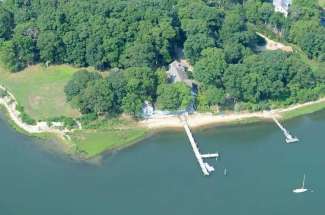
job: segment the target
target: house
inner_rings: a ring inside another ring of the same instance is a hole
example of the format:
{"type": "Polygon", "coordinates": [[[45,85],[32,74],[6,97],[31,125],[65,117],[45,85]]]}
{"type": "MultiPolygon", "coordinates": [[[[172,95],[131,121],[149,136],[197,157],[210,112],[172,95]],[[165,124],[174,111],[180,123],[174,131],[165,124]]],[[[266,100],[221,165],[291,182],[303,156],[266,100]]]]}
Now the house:
{"type": "Polygon", "coordinates": [[[148,117],[152,116],[154,113],[154,108],[150,102],[149,101],[145,101],[142,109],[142,113],[143,117],[147,118],[148,117]]]}
{"type": "Polygon", "coordinates": [[[169,66],[169,70],[167,72],[168,78],[173,82],[183,82],[183,81],[188,79],[188,75],[187,75],[185,66],[180,63],[181,62],[174,60],[169,66]]]}
{"type": "Polygon", "coordinates": [[[189,79],[187,71],[192,71],[192,68],[186,61],[182,60],[181,61],[175,60],[169,66],[169,70],[166,72],[168,77],[171,81],[173,83],[179,82],[183,82],[184,83],[190,87],[192,87],[195,82],[194,80],[189,79]]]}
{"type": "Polygon", "coordinates": [[[291,6],[292,0],[273,0],[273,4],[275,9],[275,12],[279,12],[283,14],[285,15],[283,16],[287,16],[288,14],[290,4],[291,6]]]}

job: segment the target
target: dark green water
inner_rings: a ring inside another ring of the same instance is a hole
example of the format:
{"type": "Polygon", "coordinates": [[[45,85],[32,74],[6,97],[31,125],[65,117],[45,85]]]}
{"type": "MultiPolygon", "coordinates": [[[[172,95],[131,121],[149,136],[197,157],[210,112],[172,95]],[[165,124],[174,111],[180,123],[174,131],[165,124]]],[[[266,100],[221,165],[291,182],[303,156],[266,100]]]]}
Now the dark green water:
{"type": "Polygon", "coordinates": [[[34,139],[18,134],[0,119],[0,215],[100,215],[104,214],[117,215],[194,215],[203,214],[243,215],[321,214],[324,210],[325,188],[325,112],[321,112],[286,122],[285,126],[302,140],[298,143],[290,145],[283,144],[283,136],[274,124],[257,124],[238,127],[215,128],[195,131],[195,135],[201,146],[203,152],[221,152],[223,158],[218,162],[211,160],[217,170],[210,178],[202,176],[184,133],[162,133],[130,148],[106,156],[100,165],[95,165],[77,162],[49,151],[43,146],[35,143],[34,139]],[[315,190],[313,193],[293,194],[292,189],[300,186],[303,173],[307,174],[306,186],[315,190]],[[224,166],[228,169],[228,176],[223,176],[224,166]]]}

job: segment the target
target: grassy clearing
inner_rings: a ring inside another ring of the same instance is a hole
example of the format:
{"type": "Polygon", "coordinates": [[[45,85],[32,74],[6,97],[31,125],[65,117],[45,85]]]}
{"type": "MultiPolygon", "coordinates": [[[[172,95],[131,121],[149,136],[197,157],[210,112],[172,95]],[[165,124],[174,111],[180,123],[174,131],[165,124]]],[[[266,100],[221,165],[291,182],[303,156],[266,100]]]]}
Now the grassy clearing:
{"type": "Polygon", "coordinates": [[[89,129],[75,132],[71,135],[72,141],[76,146],[76,150],[80,153],[84,154],[88,159],[109,150],[125,147],[134,143],[142,139],[147,135],[147,131],[145,129],[137,128],[132,129],[105,129],[91,130],[89,129]]]}
{"type": "Polygon", "coordinates": [[[319,0],[319,3],[320,7],[325,8],[325,0],[319,0]]]}
{"type": "Polygon", "coordinates": [[[289,112],[283,113],[282,116],[285,120],[293,118],[304,115],[309,114],[325,109],[325,102],[320,102],[322,103],[318,103],[303,107],[299,108],[300,109],[293,110],[289,112]]]}
{"type": "Polygon", "coordinates": [[[135,121],[129,118],[119,117],[121,118],[99,119],[85,126],[88,127],[80,131],[77,131],[71,134],[72,142],[76,147],[76,151],[80,153],[86,157],[86,158],[90,158],[100,154],[106,151],[118,148],[122,148],[130,145],[142,139],[147,135],[148,131],[147,129],[139,127],[135,121]]]}
{"type": "MultiPolygon", "coordinates": [[[[23,71],[16,73],[10,73],[0,68],[0,83],[6,87],[14,94],[18,101],[24,108],[26,113],[36,120],[43,120],[49,118],[61,116],[78,117],[80,114],[65,101],[64,87],[74,73],[78,69],[67,65],[53,66],[47,68],[37,65],[28,68],[23,71]]],[[[142,128],[138,128],[134,121],[122,119],[113,119],[109,120],[104,120],[80,131],[77,131],[71,134],[72,141],[63,140],[54,134],[42,134],[32,135],[41,138],[50,139],[61,142],[65,152],[70,153],[81,152],[87,158],[93,157],[103,152],[111,149],[124,147],[143,139],[147,134],[147,130],[142,128]]],[[[26,134],[26,132],[17,127],[14,123],[9,120],[10,124],[19,132],[26,134]]],[[[0,111],[6,113],[3,107],[0,111]]]]}
{"type": "Polygon", "coordinates": [[[45,68],[39,65],[35,65],[28,68],[21,72],[15,73],[10,73],[0,68],[0,83],[9,89],[14,94],[18,101],[25,109],[26,113],[36,120],[42,120],[63,115],[64,116],[74,117],[79,116],[79,112],[72,108],[65,100],[64,87],[70,79],[74,72],[78,70],[78,69],[66,65],[56,66],[52,66],[48,68],[45,68]]]}

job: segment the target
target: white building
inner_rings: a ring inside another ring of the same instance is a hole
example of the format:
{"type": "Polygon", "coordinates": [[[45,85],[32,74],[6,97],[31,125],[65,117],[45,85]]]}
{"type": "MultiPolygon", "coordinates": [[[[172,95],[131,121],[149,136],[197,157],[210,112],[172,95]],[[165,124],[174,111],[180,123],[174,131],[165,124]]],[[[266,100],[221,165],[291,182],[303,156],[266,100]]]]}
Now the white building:
{"type": "Polygon", "coordinates": [[[291,6],[292,0],[273,0],[273,4],[275,8],[275,12],[279,12],[283,14],[285,15],[283,16],[287,16],[288,14],[290,4],[291,6]]]}
{"type": "Polygon", "coordinates": [[[154,113],[154,108],[150,102],[149,101],[145,101],[145,103],[144,103],[142,111],[143,117],[146,117],[144,118],[152,116],[154,113]]]}

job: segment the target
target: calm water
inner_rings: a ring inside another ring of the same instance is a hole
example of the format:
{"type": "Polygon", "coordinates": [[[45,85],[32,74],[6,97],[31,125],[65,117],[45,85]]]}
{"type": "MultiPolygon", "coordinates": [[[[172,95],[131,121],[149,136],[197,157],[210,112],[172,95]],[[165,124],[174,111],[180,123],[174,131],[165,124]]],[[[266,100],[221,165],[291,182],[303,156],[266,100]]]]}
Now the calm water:
{"type": "Polygon", "coordinates": [[[40,144],[35,144],[35,139],[18,134],[0,119],[0,215],[100,215],[104,214],[119,215],[190,215],[204,214],[245,215],[320,214],[325,208],[325,176],[324,172],[325,160],[325,112],[320,112],[315,114],[286,122],[286,127],[300,138],[301,142],[291,145],[283,145],[283,136],[274,124],[257,124],[238,127],[221,127],[194,131],[203,152],[221,152],[223,158],[218,162],[211,160],[217,170],[210,178],[202,176],[184,133],[162,133],[130,148],[106,156],[100,165],[89,164],[73,161],[50,151],[40,144]],[[299,195],[292,194],[292,189],[300,186],[303,173],[307,174],[307,186],[316,192],[299,195]],[[222,176],[225,166],[228,170],[228,176],[222,176]]]}

